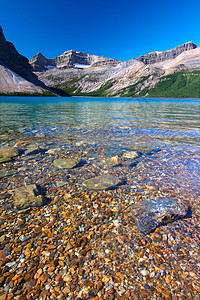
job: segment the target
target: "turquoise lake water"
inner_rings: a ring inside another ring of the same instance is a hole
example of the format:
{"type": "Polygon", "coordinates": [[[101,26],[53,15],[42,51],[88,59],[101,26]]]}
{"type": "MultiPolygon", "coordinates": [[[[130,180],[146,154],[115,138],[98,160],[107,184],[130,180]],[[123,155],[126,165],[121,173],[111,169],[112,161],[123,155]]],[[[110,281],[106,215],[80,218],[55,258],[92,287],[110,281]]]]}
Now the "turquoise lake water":
{"type": "Polygon", "coordinates": [[[47,135],[69,131],[76,134],[78,130],[84,130],[83,135],[87,134],[86,138],[96,137],[97,141],[100,140],[97,136],[105,134],[113,134],[111,139],[118,138],[140,138],[151,143],[160,144],[165,143],[172,139],[177,142],[182,141],[182,145],[199,147],[200,135],[200,100],[181,100],[147,99],[143,100],[139,99],[94,98],[43,98],[21,97],[0,97],[0,115],[1,133],[24,132],[25,135],[38,135],[42,134],[47,135]]]}
{"type": "Polygon", "coordinates": [[[65,147],[71,151],[77,147],[83,147],[80,145],[87,145],[97,152],[101,150],[105,155],[122,155],[124,151],[144,147],[151,149],[155,152],[160,151],[157,158],[160,162],[160,171],[161,172],[167,160],[166,172],[179,167],[181,172],[183,185],[187,178],[191,185],[199,186],[200,121],[200,100],[170,99],[152,99],[84,98],[79,97],[69,98],[44,98],[22,97],[0,97],[0,147],[8,144],[13,145],[18,141],[27,139],[37,142],[41,146],[53,148],[65,147]]]}

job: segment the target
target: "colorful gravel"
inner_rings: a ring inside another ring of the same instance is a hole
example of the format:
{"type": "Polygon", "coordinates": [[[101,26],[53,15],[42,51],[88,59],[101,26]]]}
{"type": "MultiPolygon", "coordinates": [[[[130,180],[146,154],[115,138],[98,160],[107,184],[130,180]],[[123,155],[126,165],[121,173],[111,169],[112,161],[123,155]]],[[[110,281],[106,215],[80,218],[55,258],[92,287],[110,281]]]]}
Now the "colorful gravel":
{"type": "Polygon", "coordinates": [[[1,153],[0,177],[0,300],[12,299],[17,300],[35,299],[39,300],[62,299],[90,300],[107,299],[145,299],[166,300],[200,299],[200,215],[199,162],[200,154],[197,141],[194,145],[191,141],[185,144],[178,139],[171,141],[132,135],[125,127],[108,130],[105,135],[105,127],[97,124],[96,127],[90,126],[88,130],[80,125],[75,133],[67,129],[61,133],[59,127],[51,128],[52,134],[37,132],[28,135],[25,130],[12,131],[1,135],[1,147],[15,147],[16,151],[11,151],[11,158],[4,161],[1,153]],[[143,201],[157,201],[169,197],[188,208],[186,216],[160,226],[148,234],[142,234],[136,225],[132,208],[143,201]],[[29,205],[24,207],[16,206],[16,198],[20,198],[20,192],[24,199],[31,196],[42,199],[44,205],[37,207],[29,205]],[[67,162],[67,168],[60,168],[56,162],[67,162]],[[96,190],[92,184],[97,184],[96,190]]]}

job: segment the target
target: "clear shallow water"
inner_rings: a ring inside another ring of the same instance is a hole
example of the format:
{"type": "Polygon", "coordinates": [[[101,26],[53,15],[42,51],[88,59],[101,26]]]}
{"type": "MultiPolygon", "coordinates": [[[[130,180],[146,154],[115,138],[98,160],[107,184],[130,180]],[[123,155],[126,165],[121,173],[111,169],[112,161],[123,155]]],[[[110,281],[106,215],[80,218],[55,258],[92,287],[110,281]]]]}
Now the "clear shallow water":
{"type": "Polygon", "coordinates": [[[64,132],[78,133],[77,130],[83,129],[87,133],[89,138],[92,133],[105,134],[106,131],[113,132],[113,138],[129,136],[135,136],[152,142],[153,139],[155,143],[158,138],[165,142],[173,138],[177,141],[181,140],[186,145],[194,144],[198,147],[200,143],[200,100],[188,100],[138,99],[88,98],[55,98],[5,97],[0,97],[0,117],[1,133],[10,132],[23,132],[28,135],[43,134],[52,135],[52,130],[58,134],[64,132]]]}
{"type": "MultiPolygon", "coordinates": [[[[49,147],[74,147],[73,150],[85,142],[96,152],[100,150],[109,155],[122,155],[124,151],[134,149],[134,147],[147,147],[161,150],[157,157],[155,168],[157,168],[157,178],[164,172],[170,174],[174,181],[180,181],[184,184],[190,182],[190,187],[194,186],[199,186],[199,161],[200,139],[200,100],[132,99],[100,98],[41,98],[19,97],[0,97],[0,146],[7,144],[14,144],[18,141],[27,139],[35,141],[41,145],[52,145],[49,147]],[[178,167],[178,171],[174,172],[178,167]]],[[[164,184],[165,180],[162,178],[164,184]]]]}

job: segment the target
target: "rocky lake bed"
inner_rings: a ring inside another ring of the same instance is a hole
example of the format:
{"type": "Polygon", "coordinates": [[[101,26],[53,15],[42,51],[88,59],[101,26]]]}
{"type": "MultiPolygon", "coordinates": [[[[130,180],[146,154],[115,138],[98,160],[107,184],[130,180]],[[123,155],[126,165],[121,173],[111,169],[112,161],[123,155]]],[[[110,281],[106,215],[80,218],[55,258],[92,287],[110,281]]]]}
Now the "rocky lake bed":
{"type": "Polygon", "coordinates": [[[165,129],[165,138],[152,126],[153,134],[147,134],[148,126],[124,124],[117,125],[112,122],[102,124],[100,119],[95,124],[88,121],[75,125],[59,123],[46,126],[42,125],[29,125],[10,128],[4,126],[1,133],[0,164],[0,300],[14,299],[18,300],[33,299],[91,299],[95,300],[102,299],[200,299],[200,217],[199,160],[200,156],[198,134],[198,126],[185,127],[178,125],[173,135],[169,133],[173,126],[167,122],[162,124],[160,129],[165,129]],[[187,130],[188,136],[183,136],[187,130]]]}

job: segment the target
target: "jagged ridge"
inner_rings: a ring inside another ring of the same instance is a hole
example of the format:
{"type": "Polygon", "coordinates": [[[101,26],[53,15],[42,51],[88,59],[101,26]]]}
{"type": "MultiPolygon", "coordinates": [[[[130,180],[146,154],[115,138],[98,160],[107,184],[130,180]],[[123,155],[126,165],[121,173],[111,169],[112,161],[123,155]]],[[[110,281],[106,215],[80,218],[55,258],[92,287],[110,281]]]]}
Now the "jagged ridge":
{"type": "Polygon", "coordinates": [[[194,43],[190,42],[183,44],[173,49],[167,51],[159,52],[157,51],[151,52],[145,55],[140,56],[138,59],[140,61],[146,64],[152,64],[162,62],[166,60],[173,59],[174,59],[183,52],[197,48],[197,47],[194,43]]]}
{"type": "Polygon", "coordinates": [[[83,52],[77,52],[73,50],[70,50],[65,52],[61,55],[52,59],[48,59],[41,54],[40,52],[33,57],[29,62],[33,71],[36,72],[43,72],[49,69],[55,69],[53,68],[62,69],[77,68],[94,67],[111,66],[115,66],[121,62],[119,60],[106,58],[99,56],[87,54],[83,52]]]}

